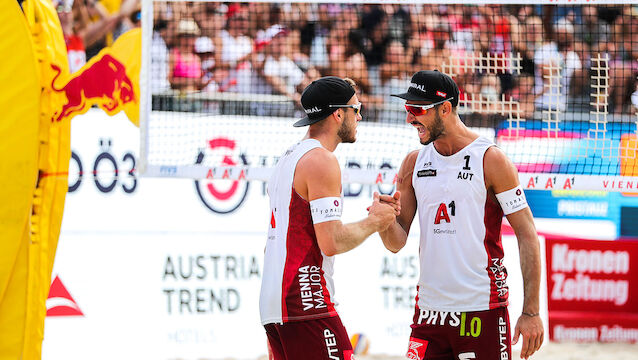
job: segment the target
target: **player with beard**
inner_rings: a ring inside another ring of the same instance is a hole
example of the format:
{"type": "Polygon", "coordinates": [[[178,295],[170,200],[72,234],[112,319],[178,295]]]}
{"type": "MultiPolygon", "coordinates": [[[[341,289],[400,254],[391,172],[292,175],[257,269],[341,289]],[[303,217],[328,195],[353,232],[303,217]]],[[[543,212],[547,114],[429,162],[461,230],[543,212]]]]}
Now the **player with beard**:
{"type": "Polygon", "coordinates": [[[420,230],[420,276],[417,288],[417,302],[408,351],[408,359],[511,359],[511,345],[523,336],[521,358],[529,358],[543,343],[543,325],[539,315],[540,261],[539,243],[532,216],[519,182],[516,168],[503,152],[491,141],[470,130],[461,120],[458,114],[459,89],[452,78],[437,71],[419,71],[413,75],[407,92],[395,96],[406,100],[407,122],[417,129],[419,138],[424,147],[407,155],[399,170],[397,187],[400,193],[401,211],[397,221],[380,234],[386,248],[395,253],[405,245],[412,222],[418,209],[420,230]],[[512,343],[510,339],[509,317],[507,308],[509,291],[506,282],[507,272],[504,266],[501,238],[501,224],[503,215],[507,216],[518,240],[524,285],[524,299],[522,313],[516,324],[512,343]]]}
{"type": "Polygon", "coordinates": [[[293,126],[309,126],[305,137],[286,151],[279,160],[268,183],[268,192],[270,199],[271,218],[266,247],[260,299],[261,322],[265,327],[270,349],[275,360],[292,359],[335,359],[352,360],[352,346],[335,308],[333,276],[334,255],[346,252],[356,247],[374,232],[385,230],[395,219],[400,210],[394,197],[386,196],[380,198],[376,192],[367,217],[359,222],[344,224],[340,221],[343,204],[340,166],[333,152],[339,143],[354,143],[357,125],[362,118],[360,114],[361,105],[355,93],[355,84],[352,80],[335,77],[324,77],[309,84],[301,95],[301,103],[307,115],[293,126]]]}

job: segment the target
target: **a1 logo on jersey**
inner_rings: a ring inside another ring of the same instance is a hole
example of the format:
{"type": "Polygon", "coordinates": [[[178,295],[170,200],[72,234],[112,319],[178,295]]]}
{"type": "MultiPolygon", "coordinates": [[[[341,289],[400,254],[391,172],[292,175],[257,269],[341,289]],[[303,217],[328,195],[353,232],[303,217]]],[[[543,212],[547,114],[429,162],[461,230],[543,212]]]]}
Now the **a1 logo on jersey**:
{"type": "Polygon", "coordinates": [[[406,355],[407,359],[414,360],[420,360],[424,359],[426,351],[428,345],[428,341],[427,341],[412,337],[410,337],[409,347],[406,355]]]}

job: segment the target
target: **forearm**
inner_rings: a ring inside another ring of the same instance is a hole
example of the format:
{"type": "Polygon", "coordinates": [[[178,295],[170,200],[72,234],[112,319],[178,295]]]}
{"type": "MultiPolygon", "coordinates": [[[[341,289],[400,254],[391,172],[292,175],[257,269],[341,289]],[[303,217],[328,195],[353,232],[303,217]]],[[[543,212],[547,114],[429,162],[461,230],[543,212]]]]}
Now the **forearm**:
{"type": "Polygon", "coordinates": [[[403,228],[396,222],[392,224],[384,231],[378,232],[381,238],[385,247],[391,252],[395,253],[402,249],[405,245],[407,240],[407,235],[403,228]]]}
{"type": "Polygon", "coordinates": [[[526,234],[521,236],[519,242],[519,246],[520,262],[524,285],[524,291],[523,312],[535,314],[539,312],[539,295],[541,271],[540,256],[540,248],[538,238],[535,232],[526,234]]]}
{"type": "Polygon", "coordinates": [[[353,249],[362,243],[367,238],[377,230],[377,226],[368,218],[352,223],[344,224],[341,228],[335,235],[335,253],[338,254],[346,252],[353,249]]]}

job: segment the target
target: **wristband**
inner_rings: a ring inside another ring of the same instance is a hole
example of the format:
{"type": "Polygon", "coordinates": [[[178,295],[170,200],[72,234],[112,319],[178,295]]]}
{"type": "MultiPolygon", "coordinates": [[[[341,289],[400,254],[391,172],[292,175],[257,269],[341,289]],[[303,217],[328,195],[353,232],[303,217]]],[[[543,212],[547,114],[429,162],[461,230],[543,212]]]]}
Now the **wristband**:
{"type": "Polygon", "coordinates": [[[522,315],[527,315],[525,316],[532,317],[539,316],[539,313],[532,313],[522,312],[522,315]]]}

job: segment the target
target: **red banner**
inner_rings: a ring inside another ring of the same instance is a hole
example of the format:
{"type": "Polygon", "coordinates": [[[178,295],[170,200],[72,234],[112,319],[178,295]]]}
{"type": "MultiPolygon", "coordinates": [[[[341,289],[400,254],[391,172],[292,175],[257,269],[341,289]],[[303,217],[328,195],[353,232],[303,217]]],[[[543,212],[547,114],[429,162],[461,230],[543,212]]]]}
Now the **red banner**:
{"type": "Polygon", "coordinates": [[[606,241],[571,239],[546,237],[546,244],[549,324],[550,339],[557,341],[608,342],[638,342],[638,241],[606,241]]]}

